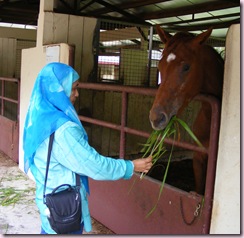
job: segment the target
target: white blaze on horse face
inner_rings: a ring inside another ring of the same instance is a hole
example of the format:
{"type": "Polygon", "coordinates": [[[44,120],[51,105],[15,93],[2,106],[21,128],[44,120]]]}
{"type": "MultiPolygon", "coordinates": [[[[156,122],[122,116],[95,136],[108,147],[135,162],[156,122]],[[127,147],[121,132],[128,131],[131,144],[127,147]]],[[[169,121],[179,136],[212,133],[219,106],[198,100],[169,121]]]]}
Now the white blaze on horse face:
{"type": "Polygon", "coordinates": [[[167,61],[168,63],[176,59],[176,55],[174,53],[170,53],[167,58],[167,61]]]}

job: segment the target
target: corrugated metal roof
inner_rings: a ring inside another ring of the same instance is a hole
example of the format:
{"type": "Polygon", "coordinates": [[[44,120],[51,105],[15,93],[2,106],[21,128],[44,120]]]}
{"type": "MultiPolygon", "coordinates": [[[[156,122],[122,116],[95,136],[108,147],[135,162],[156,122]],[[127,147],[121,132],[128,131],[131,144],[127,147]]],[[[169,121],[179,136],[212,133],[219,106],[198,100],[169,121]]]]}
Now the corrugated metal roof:
{"type": "MultiPolygon", "coordinates": [[[[228,27],[232,24],[236,23],[240,23],[240,1],[236,0],[56,0],[55,12],[63,13],[107,19],[140,24],[152,24],[150,25],[160,24],[166,29],[171,32],[175,32],[183,30],[195,33],[199,33],[211,26],[214,28],[212,36],[219,38],[225,38],[228,27]]],[[[37,22],[39,10],[39,0],[0,0],[0,22],[15,23],[33,25],[37,25],[37,22]]]]}

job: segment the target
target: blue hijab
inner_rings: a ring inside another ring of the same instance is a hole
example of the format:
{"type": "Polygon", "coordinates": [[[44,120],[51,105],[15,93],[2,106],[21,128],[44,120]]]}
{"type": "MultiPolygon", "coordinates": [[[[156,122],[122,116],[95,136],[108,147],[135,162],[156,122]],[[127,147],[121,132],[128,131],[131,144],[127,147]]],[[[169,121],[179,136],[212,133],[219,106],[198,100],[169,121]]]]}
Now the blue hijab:
{"type": "Polygon", "coordinates": [[[70,100],[70,98],[73,83],[78,80],[79,76],[77,72],[71,67],[62,63],[50,63],[43,68],[38,75],[35,83],[33,89],[28,110],[24,127],[23,139],[24,159],[24,170],[26,174],[33,163],[35,153],[40,144],[62,125],[68,121],[72,121],[78,124],[84,132],[87,140],[87,135],[70,100]]]}

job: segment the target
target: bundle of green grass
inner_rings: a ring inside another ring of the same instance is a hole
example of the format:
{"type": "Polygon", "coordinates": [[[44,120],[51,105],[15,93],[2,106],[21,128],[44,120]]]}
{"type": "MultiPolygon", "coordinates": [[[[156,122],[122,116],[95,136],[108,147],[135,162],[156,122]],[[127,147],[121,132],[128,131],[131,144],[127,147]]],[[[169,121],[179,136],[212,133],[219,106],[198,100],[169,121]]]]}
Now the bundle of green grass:
{"type": "MultiPolygon", "coordinates": [[[[179,138],[179,133],[180,125],[184,129],[197,144],[198,145],[202,147],[202,145],[198,139],[196,137],[187,124],[182,120],[175,116],[173,116],[168,124],[165,128],[164,130],[152,131],[151,135],[150,135],[145,144],[143,144],[143,147],[141,151],[143,154],[143,158],[150,156],[152,156],[153,160],[152,159],[153,165],[167,152],[169,152],[168,162],[167,161],[167,165],[161,185],[157,202],[150,212],[147,215],[147,217],[150,216],[155,209],[159,200],[161,196],[166,179],[172,155],[173,149],[173,143],[169,151],[166,147],[164,142],[166,138],[170,138],[174,140],[172,141],[174,142],[178,136],[179,138]]],[[[143,172],[140,177],[142,179],[145,175],[143,172]]]]}

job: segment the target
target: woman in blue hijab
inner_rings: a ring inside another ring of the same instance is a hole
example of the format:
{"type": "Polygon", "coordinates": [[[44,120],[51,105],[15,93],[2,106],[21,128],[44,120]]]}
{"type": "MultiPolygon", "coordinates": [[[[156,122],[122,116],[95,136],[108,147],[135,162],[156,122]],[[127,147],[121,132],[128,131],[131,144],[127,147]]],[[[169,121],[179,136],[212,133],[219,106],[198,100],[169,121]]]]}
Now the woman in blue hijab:
{"type": "MultiPolygon", "coordinates": [[[[75,100],[78,96],[77,88],[79,75],[72,67],[62,63],[50,63],[41,70],[37,77],[32,93],[24,127],[23,145],[24,153],[24,167],[26,174],[30,168],[35,179],[36,185],[36,202],[40,212],[41,222],[41,234],[56,234],[51,227],[47,218],[47,208],[43,201],[43,192],[46,167],[49,138],[54,131],[55,133],[49,168],[48,178],[46,190],[46,194],[50,193],[55,188],[61,184],[68,184],[75,185],[75,173],[80,174],[81,183],[82,213],[81,222],[87,232],[92,230],[87,197],[89,193],[88,177],[98,180],[107,180],[130,179],[134,171],[139,172],[146,172],[152,167],[152,158],[150,157],[143,159],[142,158],[131,161],[122,159],[115,159],[100,155],[94,148],[89,145],[87,135],[83,127],[73,106],[75,100]]],[[[74,233],[75,234],[81,234],[84,228],[74,233]]]]}

